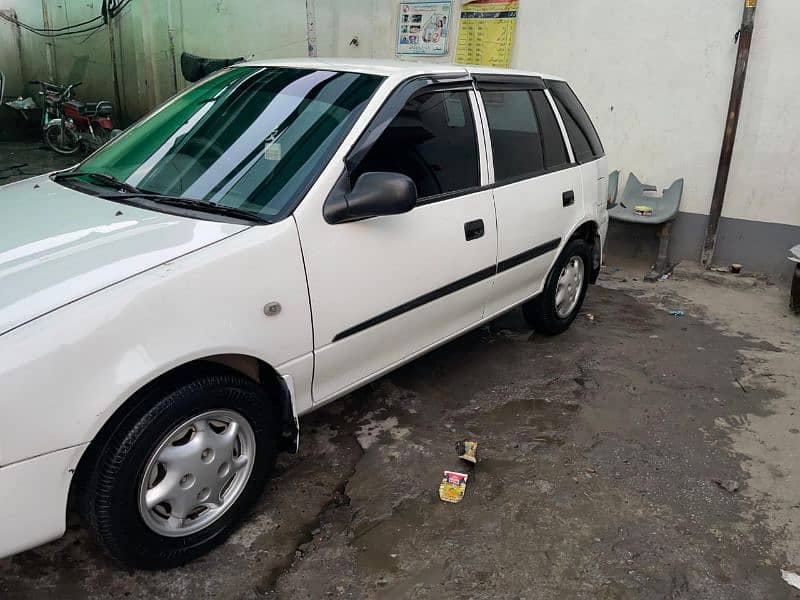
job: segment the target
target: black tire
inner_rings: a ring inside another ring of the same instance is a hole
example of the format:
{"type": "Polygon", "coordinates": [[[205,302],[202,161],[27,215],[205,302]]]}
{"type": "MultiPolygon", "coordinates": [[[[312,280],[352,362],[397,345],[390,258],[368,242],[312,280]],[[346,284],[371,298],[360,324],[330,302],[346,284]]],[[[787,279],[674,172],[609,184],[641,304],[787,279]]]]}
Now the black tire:
{"type": "Polygon", "coordinates": [[[583,239],[572,239],[565,247],[553,266],[541,294],[522,306],[524,317],[529,326],[538,332],[547,335],[556,335],[566,331],[580,311],[586,293],[592,261],[592,247],[583,239]],[[557,314],[556,305],[556,295],[558,280],[565,266],[574,257],[578,257],[583,261],[584,271],[583,278],[576,305],[567,315],[562,317],[557,314]]]}
{"type": "Polygon", "coordinates": [[[98,541],[113,557],[129,566],[146,569],[164,569],[181,565],[202,555],[221,543],[233,532],[258,499],[274,467],[279,437],[279,419],[275,404],[259,384],[235,372],[212,366],[210,372],[183,376],[146,391],[136,404],[136,408],[122,420],[96,455],[79,493],[79,508],[81,516],[98,541]],[[188,418],[213,410],[234,411],[246,419],[254,434],[256,452],[253,466],[245,486],[227,510],[205,528],[181,537],[169,537],[159,534],[146,524],[139,510],[140,487],[149,458],[165,437],[188,418]]]}
{"type": "Polygon", "coordinates": [[[67,155],[75,154],[80,148],[80,141],[77,135],[71,127],[62,127],[57,125],[53,125],[46,128],[44,134],[45,142],[49,148],[60,154],[67,155]]]}

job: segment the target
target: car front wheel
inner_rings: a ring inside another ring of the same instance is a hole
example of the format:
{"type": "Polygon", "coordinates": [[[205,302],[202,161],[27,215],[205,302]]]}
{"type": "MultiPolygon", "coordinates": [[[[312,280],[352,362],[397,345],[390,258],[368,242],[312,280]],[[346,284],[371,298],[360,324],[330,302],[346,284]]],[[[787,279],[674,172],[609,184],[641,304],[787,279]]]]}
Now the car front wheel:
{"type": "Polygon", "coordinates": [[[548,335],[556,335],[566,330],[574,320],[580,310],[586,293],[591,265],[592,248],[584,239],[572,239],[565,247],[553,267],[540,295],[523,305],[523,314],[528,324],[538,332],[548,335]]]}
{"type": "Polygon", "coordinates": [[[149,391],[131,414],[124,418],[100,451],[82,492],[80,505],[82,516],[111,556],[133,567],[153,569],[177,566],[204,554],[227,538],[259,497],[275,461],[278,433],[275,407],[259,384],[235,372],[215,368],[211,373],[186,377],[149,391]]]}

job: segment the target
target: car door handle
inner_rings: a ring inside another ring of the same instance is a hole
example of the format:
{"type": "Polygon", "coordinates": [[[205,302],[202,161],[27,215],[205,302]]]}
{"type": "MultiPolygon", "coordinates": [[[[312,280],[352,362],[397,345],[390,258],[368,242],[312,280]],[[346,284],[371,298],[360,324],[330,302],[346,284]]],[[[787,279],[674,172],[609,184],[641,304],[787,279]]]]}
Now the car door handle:
{"type": "Polygon", "coordinates": [[[477,220],[468,222],[464,224],[465,239],[468,241],[478,239],[484,236],[485,230],[484,223],[482,219],[477,220]]]}
{"type": "Polygon", "coordinates": [[[568,190],[563,193],[562,196],[563,207],[567,207],[573,205],[575,199],[575,195],[573,190],[568,190]]]}

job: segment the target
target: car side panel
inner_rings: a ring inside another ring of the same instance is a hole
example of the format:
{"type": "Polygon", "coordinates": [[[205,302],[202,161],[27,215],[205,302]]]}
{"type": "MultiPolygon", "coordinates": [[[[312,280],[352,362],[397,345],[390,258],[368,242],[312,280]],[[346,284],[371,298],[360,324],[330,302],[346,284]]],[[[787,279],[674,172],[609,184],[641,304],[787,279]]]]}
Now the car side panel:
{"type": "Polygon", "coordinates": [[[33,458],[0,468],[0,516],[0,558],[20,552],[60,537],[66,529],[66,513],[65,508],[72,474],[86,445],[84,444],[33,458]]]}
{"type": "Polygon", "coordinates": [[[582,165],[581,169],[586,195],[585,199],[587,214],[592,214],[599,227],[601,240],[604,246],[609,222],[607,207],[609,170],[608,165],[608,160],[605,156],[593,162],[582,165]]]}
{"type": "Polygon", "coordinates": [[[300,246],[294,219],[287,219],[273,225],[251,228],[206,248],[184,256],[73,303],[3,336],[0,346],[0,414],[5,415],[0,426],[0,466],[90,441],[113,412],[142,386],[167,371],[192,360],[220,354],[241,354],[256,357],[270,364],[282,375],[291,375],[296,383],[298,413],[310,406],[310,382],[313,365],[310,309],[300,246]],[[278,316],[266,317],[262,308],[269,302],[280,302],[282,309],[278,316]]]}

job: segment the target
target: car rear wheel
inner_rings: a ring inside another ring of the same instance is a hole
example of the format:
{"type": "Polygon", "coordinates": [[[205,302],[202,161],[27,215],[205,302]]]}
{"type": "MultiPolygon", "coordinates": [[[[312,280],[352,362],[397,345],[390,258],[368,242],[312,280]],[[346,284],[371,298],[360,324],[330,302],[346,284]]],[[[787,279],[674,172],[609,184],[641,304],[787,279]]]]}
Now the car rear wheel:
{"type": "Polygon", "coordinates": [[[591,247],[585,240],[573,239],[567,244],[551,270],[542,293],[534,299],[523,305],[523,314],[528,324],[538,332],[548,335],[555,335],[563,332],[571,325],[581,308],[587,289],[592,257],[591,247]]]}
{"type": "Polygon", "coordinates": [[[274,465],[279,431],[274,405],[259,384],[237,373],[220,369],[210,374],[183,378],[148,393],[139,406],[145,407],[124,418],[101,450],[81,493],[81,514],[101,544],[117,559],[133,567],[150,569],[167,568],[183,564],[207,552],[230,535],[258,498],[274,465]]]}

